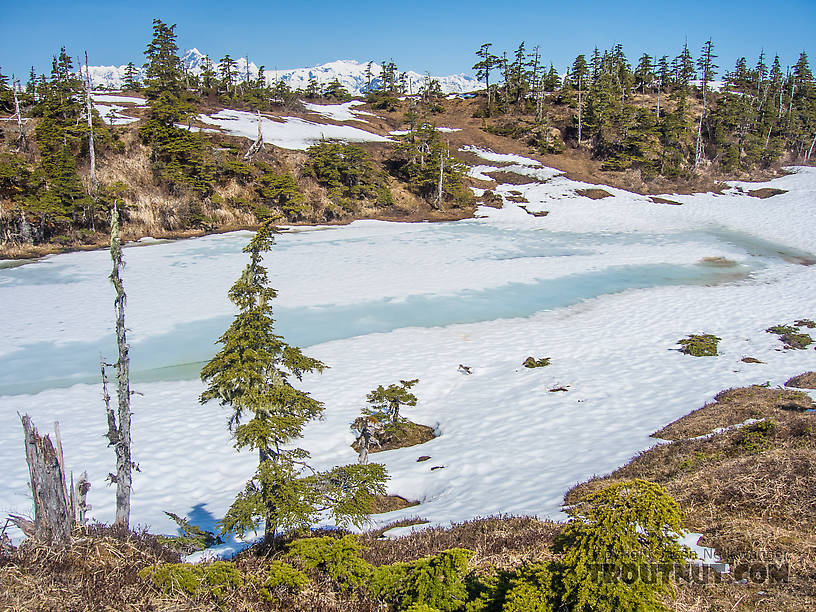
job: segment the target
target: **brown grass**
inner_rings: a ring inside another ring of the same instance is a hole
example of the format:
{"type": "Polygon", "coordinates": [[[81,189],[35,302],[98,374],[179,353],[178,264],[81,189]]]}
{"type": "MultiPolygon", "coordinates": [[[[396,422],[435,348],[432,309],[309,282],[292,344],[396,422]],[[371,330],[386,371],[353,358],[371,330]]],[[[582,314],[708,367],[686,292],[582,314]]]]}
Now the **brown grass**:
{"type": "Polygon", "coordinates": [[[435,437],[434,429],[429,426],[415,423],[406,420],[397,424],[394,429],[379,436],[380,446],[375,445],[371,447],[370,452],[373,453],[418,445],[427,442],[435,437]]]}
{"type": "Polygon", "coordinates": [[[750,196],[762,199],[766,199],[774,196],[782,194],[787,193],[787,190],[772,188],[760,188],[762,189],[750,190],[747,192],[750,196]]]}
{"type": "Polygon", "coordinates": [[[374,507],[371,514],[376,514],[385,513],[419,505],[419,501],[411,501],[401,496],[395,495],[377,495],[374,500],[374,507]]]}
{"type": "Polygon", "coordinates": [[[784,416],[783,411],[804,410],[814,407],[813,400],[804,393],[782,389],[776,389],[760,386],[724,390],[715,396],[715,402],[704,406],[677,420],[651,435],[666,440],[681,440],[707,434],[718,428],[739,424],[748,419],[772,418],[777,419],[784,416]]]}
{"type": "Polygon", "coordinates": [[[552,558],[551,544],[562,528],[562,524],[548,521],[541,521],[533,517],[498,516],[500,517],[479,518],[461,523],[455,523],[448,527],[436,527],[417,531],[409,535],[385,540],[376,539],[372,533],[363,536],[363,542],[368,548],[363,556],[374,565],[388,564],[396,560],[408,561],[435,554],[454,547],[466,548],[477,552],[470,565],[475,568],[486,568],[490,566],[504,568],[513,567],[522,561],[544,560],[552,558]]]}
{"type": "Polygon", "coordinates": [[[590,188],[586,189],[580,189],[576,190],[576,194],[595,200],[602,199],[607,197],[611,197],[612,194],[602,189],[590,188]]]}
{"type": "MultiPolygon", "coordinates": [[[[566,501],[573,505],[587,494],[613,482],[625,479],[644,478],[664,485],[686,513],[688,529],[704,534],[701,544],[714,547],[719,555],[733,567],[743,563],[770,562],[789,562],[790,582],[740,585],[727,580],[722,583],[681,584],[669,605],[676,610],[812,610],[816,604],[816,500],[816,439],[813,416],[782,408],[791,401],[790,391],[757,387],[726,390],[717,396],[717,401],[679,420],[655,435],[678,440],[645,451],[608,476],[593,479],[574,488],[567,494],[566,501]],[[776,426],[759,447],[745,445],[746,428],[736,429],[701,439],[678,439],[700,434],[720,426],[741,422],[750,416],[770,418],[776,426]]],[[[792,401],[797,406],[803,405],[800,393],[792,401]]]]}
{"type": "Polygon", "coordinates": [[[805,389],[816,389],[816,372],[809,371],[793,377],[786,382],[784,386],[805,389]]]}
{"type": "Polygon", "coordinates": [[[681,203],[676,201],[657,196],[653,196],[649,199],[654,203],[658,204],[677,205],[682,205],[681,203]]]}

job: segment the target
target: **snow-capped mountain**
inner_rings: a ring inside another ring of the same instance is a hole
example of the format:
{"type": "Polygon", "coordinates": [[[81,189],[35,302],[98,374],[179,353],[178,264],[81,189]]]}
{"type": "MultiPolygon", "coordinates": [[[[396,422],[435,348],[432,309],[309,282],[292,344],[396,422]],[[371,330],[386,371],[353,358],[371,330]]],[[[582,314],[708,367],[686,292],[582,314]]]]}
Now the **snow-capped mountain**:
{"type": "MultiPolygon", "coordinates": [[[[368,63],[351,60],[339,60],[313,67],[282,70],[264,70],[264,77],[270,85],[282,80],[292,88],[305,88],[313,77],[320,85],[325,85],[335,80],[339,81],[353,95],[363,95],[367,90],[368,84],[367,69],[368,63]]],[[[123,85],[126,66],[90,66],[90,72],[93,85],[100,88],[120,89],[123,85]]],[[[484,86],[473,77],[462,73],[454,75],[429,77],[437,80],[443,93],[463,93],[479,89],[484,86]]],[[[201,74],[205,54],[194,48],[187,51],[182,58],[182,63],[191,74],[201,74]]],[[[405,71],[408,92],[418,92],[429,76],[412,71],[405,71]]],[[[381,65],[371,61],[371,87],[376,88],[380,83],[381,65]]],[[[236,58],[238,81],[245,79],[247,72],[247,58],[236,58]]],[[[248,63],[250,78],[257,78],[258,66],[253,62],[248,63]]],[[[137,66],[138,80],[142,80],[144,76],[144,69],[137,66]]],[[[214,66],[217,70],[217,60],[213,59],[214,66]]]]}

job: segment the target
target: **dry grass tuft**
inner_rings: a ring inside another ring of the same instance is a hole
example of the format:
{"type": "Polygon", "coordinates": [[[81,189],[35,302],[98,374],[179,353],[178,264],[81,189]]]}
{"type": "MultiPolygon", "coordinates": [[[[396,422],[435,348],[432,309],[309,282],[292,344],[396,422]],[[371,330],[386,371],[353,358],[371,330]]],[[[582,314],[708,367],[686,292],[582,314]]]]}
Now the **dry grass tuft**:
{"type": "Polygon", "coordinates": [[[576,194],[595,200],[602,199],[607,197],[611,197],[612,194],[602,189],[594,188],[588,189],[580,189],[576,190],[576,194]]]}
{"type": "Polygon", "coordinates": [[[754,197],[762,199],[766,199],[774,196],[782,194],[787,193],[787,190],[772,188],[760,188],[762,189],[751,190],[747,191],[748,195],[754,197]]]}
{"type": "Polygon", "coordinates": [[[784,386],[805,389],[816,389],[816,372],[810,371],[793,377],[786,382],[784,386]]]}
{"type": "Polygon", "coordinates": [[[750,387],[731,389],[722,392],[715,396],[715,402],[704,406],[677,420],[653,434],[654,437],[666,440],[680,440],[708,434],[718,428],[726,427],[742,423],[748,419],[756,419],[772,417],[777,420],[783,410],[803,410],[814,408],[813,400],[805,393],[783,389],[775,389],[756,385],[750,387]]]}

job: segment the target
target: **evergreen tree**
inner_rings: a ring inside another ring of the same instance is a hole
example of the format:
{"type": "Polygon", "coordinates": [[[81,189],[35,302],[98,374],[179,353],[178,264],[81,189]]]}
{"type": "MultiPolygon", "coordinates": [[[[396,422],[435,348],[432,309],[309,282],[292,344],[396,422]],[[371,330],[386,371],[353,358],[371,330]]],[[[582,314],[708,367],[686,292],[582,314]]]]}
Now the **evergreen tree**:
{"type": "Polygon", "coordinates": [[[673,63],[673,80],[678,86],[684,89],[688,88],[691,80],[695,78],[694,64],[687,44],[685,44],[680,55],[676,57],[673,63]]]}
{"type": "Polygon", "coordinates": [[[652,87],[655,79],[653,60],[648,54],[644,53],[639,60],[638,64],[634,72],[634,83],[635,89],[640,89],[642,93],[646,94],[646,89],[652,87]]]}
{"type": "Polygon", "coordinates": [[[484,79],[486,84],[487,100],[487,116],[491,116],[492,104],[490,78],[491,72],[498,65],[499,58],[490,52],[491,43],[483,43],[476,54],[481,60],[472,67],[476,72],[476,77],[480,80],[484,79]]]}
{"type": "MultiPolygon", "coordinates": [[[[196,133],[177,127],[176,123],[182,122],[194,112],[194,107],[190,103],[183,85],[184,80],[181,62],[177,53],[175,26],[168,26],[157,18],[153,23],[153,37],[146,50],[145,92],[150,110],[148,118],[140,129],[140,136],[151,148],[151,161],[159,177],[175,189],[191,189],[200,196],[209,194],[213,188],[215,177],[215,167],[210,148],[206,144],[201,133],[196,133]]],[[[193,215],[185,223],[200,223],[198,216],[193,215]]]]}
{"type": "Polygon", "coordinates": [[[336,79],[335,79],[327,85],[323,91],[323,97],[332,100],[343,102],[353,99],[351,95],[345,87],[336,79]]]}
{"type": "Polygon", "coordinates": [[[180,99],[183,91],[183,74],[181,62],[179,57],[175,31],[176,25],[168,26],[159,19],[153,19],[153,36],[144,53],[146,57],[145,94],[149,100],[157,100],[161,95],[180,99]]]}
{"type": "Polygon", "coordinates": [[[208,94],[214,91],[216,87],[216,79],[217,77],[212,60],[210,59],[208,55],[205,55],[201,62],[202,68],[200,76],[200,82],[204,93],[208,94]]]}
{"type": "Polygon", "coordinates": [[[218,70],[221,82],[221,88],[228,94],[234,94],[235,90],[237,75],[237,64],[235,60],[231,58],[229,54],[227,54],[219,61],[218,70]]]}
{"type": "Polygon", "coordinates": [[[418,383],[418,379],[412,380],[400,380],[400,384],[391,384],[387,388],[380,385],[365,396],[370,407],[363,410],[364,415],[373,417],[379,422],[389,422],[396,425],[401,420],[400,413],[401,406],[417,406],[417,397],[409,390],[418,383]]]}
{"type": "Polygon", "coordinates": [[[341,466],[321,473],[308,465],[309,452],[288,446],[301,436],[306,423],[322,415],[324,404],[292,386],[292,379],[301,380],[303,374],[323,371],[327,366],[318,360],[304,355],[299,348],[287,344],[281,336],[274,333],[271,302],[277,294],[268,284],[268,276],[261,259],[274,243],[275,228],[266,223],[243,250],[250,255],[250,261],[228,294],[239,311],[233,322],[219,340],[222,350],[202,369],[201,376],[207,387],[200,397],[202,403],[215,399],[232,410],[229,422],[238,450],[248,448],[258,452],[258,469],[229,509],[221,523],[222,533],[253,531],[264,520],[266,541],[272,540],[278,530],[308,527],[322,511],[328,511],[340,525],[352,524],[360,526],[372,509],[373,495],[384,493],[385,471],[381,464],[341,466]]]}
{"type": "Polygon", "coordinates": [[[140,84],[137,79],[138,72],[135,67],[132,61],[127,64],[125,69],[124,76],[124,85],[126,90],[133,91],[139,89],[141,85],[140,84]]]}

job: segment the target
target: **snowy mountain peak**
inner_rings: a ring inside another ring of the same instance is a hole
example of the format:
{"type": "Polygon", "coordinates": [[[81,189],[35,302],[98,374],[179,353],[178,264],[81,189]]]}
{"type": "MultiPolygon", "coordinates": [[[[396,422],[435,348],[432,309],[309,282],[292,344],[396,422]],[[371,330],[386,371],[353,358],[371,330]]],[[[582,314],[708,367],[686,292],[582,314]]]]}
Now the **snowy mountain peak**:
{"type": "MultiPolygon", "coordinates": [[[[337,60],[313,67],[278,70],[264,70],[264,77],[270,85],[282,80],[290,87],[306,89],[310,79],[314,79],[323,87],[336,79],[353,95],[363,95],[369,87],[367,72],[369,64],[371,72],[371,88],[380,85],[381,65],[375,62],[362,62],[351,59],[337,60]]],[[[99,88],[120,89],[123,85],[126,66],[90,66],[92,83],[99,88]]],[[[443,93],[461,93],[478,89],[482,87],[479,81],[468,75],[462,73],[454,75],[430,77],[439,81],[443,93]]],[[[207,56],[196,48],[191,48],[184,53],[181,60],[186,70],[192,74],[200,74],[203,68],[203,60],[207,56]]],[[[251,79],[258,75],[258,65],[242,57],[235,59],[237,67],[237,76],[239,81],[245,80],[248,69],[251,79]]],[[[417,92],[427,80],[427,76],[414,71],[406,71],[405,76],[409,93],[417,92]]],[[[143,80],[144,70],[139,66],[137,80],[143,80]]],[[[217,69],[219,58],[210,57],[213,67],[217,69]]]]}

